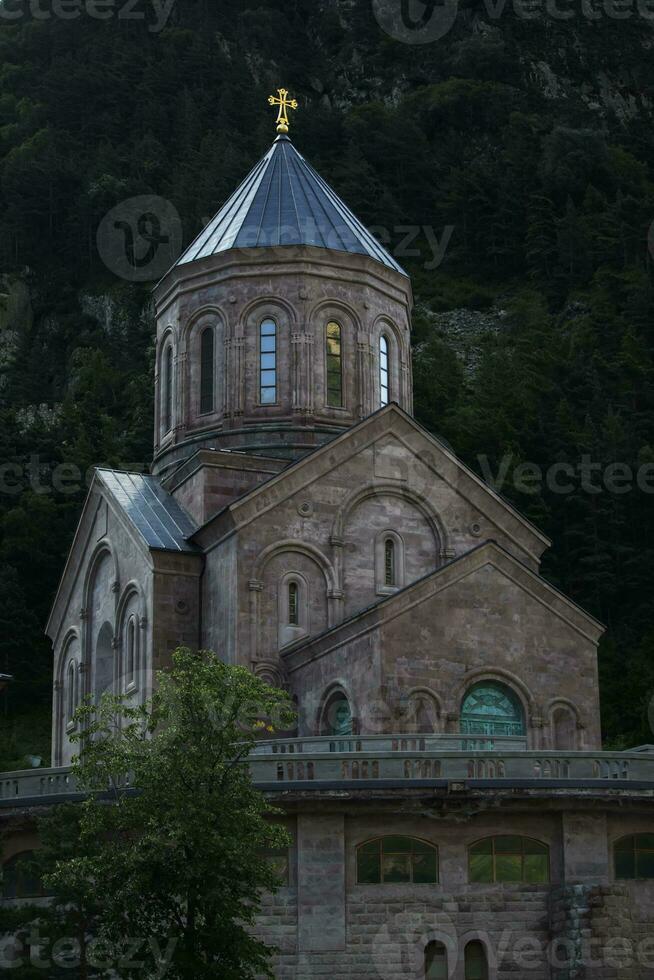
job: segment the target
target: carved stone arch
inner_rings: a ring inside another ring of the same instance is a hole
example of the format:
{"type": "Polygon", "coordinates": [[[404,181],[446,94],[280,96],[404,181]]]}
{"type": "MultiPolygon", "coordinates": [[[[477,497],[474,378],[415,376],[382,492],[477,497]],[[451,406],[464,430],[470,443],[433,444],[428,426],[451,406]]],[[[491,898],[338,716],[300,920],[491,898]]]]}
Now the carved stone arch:
{"type": "Polygon", "coordinates": [[[227,331],[228,325],[228,318],[218,305],[208,304],[193,311],[182,328],[181,335],[182,344],[188,349],[188,345],[191,332],[198,322],[206,316],[215,316],[225,331],[227,331]]]}
{"type": "Polygon", "coordinates": [[[337,540],[343,540],[347,521],[352,511],[361,503],[370,497],[387,495],[399,497],[413,504],[422,514],[430,526],[437,542],[440,546],[441,557],[450,550],[449,538],[445,527],[439,515],[433,508],[429,500],[422,494],[412,489],[394,484],[381,482],[369,485],[363,488],[355,488],[345,499],[340,506],[334,519],[332,530],[332,537],[337,540]]]}
{"type": "Polygon", "coordinates": [[[425,686],[412,688],[406,695],[406,710],[405,715],[408,728],[406,728],[407,733],[425,734],[441,732],[443,727],[443,706],[440,696],[431,689],[425,686]],[[425,701],[427,716],[423,716],[419,706],[421,700],[425,701]],[[428,722],[431,727],[426,727],[428,722]]]}
{"type": "Polygon", "coordinates": [[[148,679],[147,645],[142,625],[146,620],[146,612],[142,590],[136,581],[131,581],[125,587],[117,605],[114,635],[114,646],[117,658],[116,671],[117,691],[124,693],[140,690],[145,692],[149,686],[148,679]],[[130,652],[128,648],[129,640],[126,636],[130,620],[134,620],[133,652],[134,661],[131,665],[126,659],[130,652]],[[129,609],[134,600],[135,609],[129,609]]]}
{"type": "Polygon", "coordinates": [[[261,580],[266,565],[273,557],[285,552],[297,552],[303,554],[318,564],[324,576],[327,590],[330,591],[336,588],[336,579],[333,565],[320,549],[311,544],[293,539],[285,539],[269,546],[260,553],[254,564],[252,578],[254,580],[261,580]]]}
{"type": "Polygon", "coordinates": [[[105,538],[98,543],[92,553],[89,560],[84,581],[83,593],[84,599],[84,611],[85,615],[89,615],[91,611],[90,606],[90,602],[98,568],[103,558],[108,555],[113,565],[113,583],[120,583],[120,578],[118,557],[109,541],[105,538]]]}
{"type": "Polygon", "coordinates": [[[310,324],[322,325],[322,321],[327,319],[324,314],[330,315],[332,311],[338,311],[336,317],[344,315],[349,318],[352,328],[356,331],[363,330],[363,325],[360,316],[354,307],[343,300],[339,298],[321,298],[309,311],[307,319],[310,324]]]}
{"type": "Polygon", "coordinates": [[[363,396],[363,386],[358,355],[361,324],[358,314],[350,305],[340,299],[326,299],[319,300],[308,316],[308,327],[313,347],[313,368],[312,372],[314,404],[342,425],[344,419],[369,414],[361,411],[363,396]],[[334,321],[340,328],[340,404],[330,404],[329,393],[327,326],[334,321]]]}
{"type": "Polygon", "coordinates": [[[466,980],[466,954],[469,946],[474,943],[479,943],[483,948],[486,958],[487,980],[497,980],[499,967],[497,953],[490,939],[488,932],[484,930],[468,930],[459,937],[458,946],[460,954],[454,975],[455,980],[466,980]]]}
{"type": "Polygon", "coordinates": [[[284,690],[287,688],[287,683],[279,664],[268,661],[259,661],[254,667],[254,674],[263,681],[271,686],[284,690]]]}
{"type": "Polygon", "coordinates": [[[55,681],[60,684],[63,683],[66,664],[69,649],[73,642],[77,641],[79,648],[81,663],[81,649],[82,645],[80,631],[77,627],[69,627],[64,636],[55,657],[54,673],[55,681]]]}
{"type": "Polygon", "coordinates": [[[165,372],[164,361],[169,345],[172,350],[172,368],[170,382],[172,393],[171,424],[170,428],[173,429],[175,424],[175,397],[177,377],[177,363],[179,348],[179,339],[177,331],[170,323],[163,331],[157,342],[155,361],[155,423],[156,441],[159,445],[169,431],[164,424],[164,418],[163,401],[165,396],[164,385],[164,378],[165,372]]]}
{"type": "MultiPolygon", "coordinates": [[[[331,735],[338,736],[334,729],[338,728],[339,723],[346,720],[339,709],[339,702],[346,701],[349,707],[351,722],[351,735],[357,734],[359,726],[357,712],[354,700],[345,681],[340,679],[330,683],[320,700],[316,721],[316,726],[315,730],[318,735],[331,735]]],[[[344,726],[343,738],[348,736],[344,726]]]]}
{"type": "Polygon", "coordinates": [[[557,697],[548,702],[544,714],[547,724],[550,747],[557,751],[575,751],[580,749],[582,726],[578,708],[571,700],[561,697],[557,697]]]}
{"type": "Polygon", "coordinates": [[[268,315],[274,318],[275,314],[271,311],[275,309],[284,311],[288,318],[289,326],[293,329],[298,323],[298,312],[294,306],[287,300],[283,297],[272,294],[268,296],[260,296],[253,299],[242,308],[238,322],[241,331],[244,331],[255,314],[260,310],[262,320],[268,315]]]}

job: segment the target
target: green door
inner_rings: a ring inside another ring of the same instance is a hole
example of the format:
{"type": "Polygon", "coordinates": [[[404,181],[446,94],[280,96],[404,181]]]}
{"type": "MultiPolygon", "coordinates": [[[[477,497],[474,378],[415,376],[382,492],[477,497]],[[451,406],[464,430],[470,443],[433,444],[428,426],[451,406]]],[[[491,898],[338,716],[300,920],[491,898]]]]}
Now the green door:
{"type": "Polygon", "coordinates": [[[431,942],[426,949],[426,959],[425,976],[426,980],[448,980],[448,973],[447,952],[445,947],[442,943],[436,942],[431,942]]]}

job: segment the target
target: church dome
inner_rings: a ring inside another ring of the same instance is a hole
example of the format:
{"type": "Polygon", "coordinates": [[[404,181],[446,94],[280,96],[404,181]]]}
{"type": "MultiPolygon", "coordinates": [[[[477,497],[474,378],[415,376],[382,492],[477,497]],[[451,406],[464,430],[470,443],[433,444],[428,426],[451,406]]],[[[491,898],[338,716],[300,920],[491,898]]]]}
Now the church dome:
{"type": "Polygon", "coordinates": [[[413,300],[409,277],[283,134],[155,289],[157,340],[155,399],[156,408],[154,474],[168,474],[202,450],[219,450],[293,460],[331,439],[391,401],[412,412],[410,318],[413,300]]]}
{"type": "Polygon", "coordinates": [[[271,148],[178,261],[178,266],[194,262],[233,248],[247,248],[291,246],[310,246],[369,256],[401,274],[406,275],[402,268],[365,227],[297,150],[287,136],[281,135],[276,139],[271,148]]]}

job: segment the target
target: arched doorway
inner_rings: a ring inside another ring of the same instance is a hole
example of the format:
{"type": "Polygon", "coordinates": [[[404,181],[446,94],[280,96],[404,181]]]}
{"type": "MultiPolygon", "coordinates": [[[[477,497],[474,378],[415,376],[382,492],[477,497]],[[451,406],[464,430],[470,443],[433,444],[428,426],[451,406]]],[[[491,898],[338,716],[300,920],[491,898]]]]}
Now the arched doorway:
{"type": "Polygon", "coordinates": [[[425,953],[425,980],[448,980],[449,973],[448,968],[447,950],[443,943],[434,941],[427,946],[425,953]]]}
{"type": "Polygon", "coordinates": [[[467,693],[463,702],[461,716],[461,733],[475,735],[524,737],[526,733],[524,712],[520,699],[507,685],[494,681],[483,681],[474,685],[467,693]]]}
{"type": "Polygon", "coordinates": [[[488,980],[489,974],[487,957],[483,944],[479,941],[474,941],[467,944],[465,951],[465,980],[488,980]]]}

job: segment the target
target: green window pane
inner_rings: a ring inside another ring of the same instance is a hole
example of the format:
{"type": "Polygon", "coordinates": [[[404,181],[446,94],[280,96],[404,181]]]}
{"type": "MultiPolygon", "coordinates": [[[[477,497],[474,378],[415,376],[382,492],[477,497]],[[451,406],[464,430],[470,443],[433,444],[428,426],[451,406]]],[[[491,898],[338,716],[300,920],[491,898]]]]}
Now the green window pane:
{"type": "Polygon", "coordinates": [[[409,854],[384,854],[382,861],[382,872],[384,882],[391,883],[411,883],[411,859],[409,854]]]}
{"type": "Polygon", "coordinates": [[[373,854],[378,854],[380,849],[380,840],[375,840],[362,845],[359,849],[359,853],[368,855],[373,854]]]}
{"type": "Polygon", "coordinates": [[[411,838],[396,836],[398,837],[385,837],[383,840],[383,849],[384,853],[410,853],[413,849],[414,842],[411,838]]]}
{"type": "Polygon", "coordinates": [[[472,845],[471,850],[471,854],[493,854],[493,838],[487,838],[472,845]]]}
{"type": "Polygon", "coordinates": [[[521,854],[523,850],[523,838],[515,836],[502,836],[494,838],[494,842],[495,852],[498,854],[521,854]]]}
{"type": "Polygon", "coordinates": [[[419,884],[433,884],[437,883],[438,879],[437,856],[435,850],[430,854],[415,854],[413,858],[413,882],[419,884]]]}
{"type": "Polygon", "coordinates": [[[487,962],[485,952],[481,943],[477,942],[472,942],[466,947],[465,956],[465,980],[487,980],[488,976],[487,962]]]}
{"type": "Polygon", "coordinates": [[[496,858],[496,882],[518,882],[522,881],[522,857],[519,855],[498,855],[496,858]]]}
{"type": "Polygon", "coordinates": [[[435,853],[435,849],[433,845],[425,841],[417,839],[413,839],[412,844],[414,853],[418,854],[421,853],[426,853],[428,854],[435,853]]]}
{"type": "Polygon", "coordinates": [[[524,853],[527,855],[548,855],[549,851],[548,846],[538,841],[528,838],[524,838],[524,853]]]}
{"type": "Polygon", "coordinates": [[[636,869],[635,854],[633,851],[629,852],[625,851],[616,851],[615,856],[615,872],[616,878],[632,880],[636,877],[636,869]]]}
{"type": "Polygon", "coordinates": [[[636,848],[640,850],[654,850],[654,834],[641,834],[636,836],[635,843],[636,848]]]}
{"type": "Polygon", "coordinates": [[[493,860],[492,855],[476,854],[471,854],[470,859],[470,881],[474,883],[493,883],[493,860]]]}
{"type": "Polygon", "coordinates": [[[636,853],[636,873],[638,878],[645,879],[645,878],[649,879],[654,878],[654,852],[648,851],[642,851],[636,853]]]}
{"type": "Polygon", "coordinates": [[[549,866],[548,857],[545,853],[544,855],[526,855],[524,861],[524,881],[530,883],[547,883],[549,880],[549,866]]]}
{"type": "Polygon", "coordinates": [[[615,844],[615,851],[626,851],[631,852],[634,850],[635,842],[635,838],[632,836],[628,836],[618,840],[615,844]]]}
{"type": "Polygon", "coordinates": [[[381,881],[381,869],[379,849],[374,852],[365,852],[362,847],[358,853],[358,880],[359,884],[379,884],[381,881]]]}

